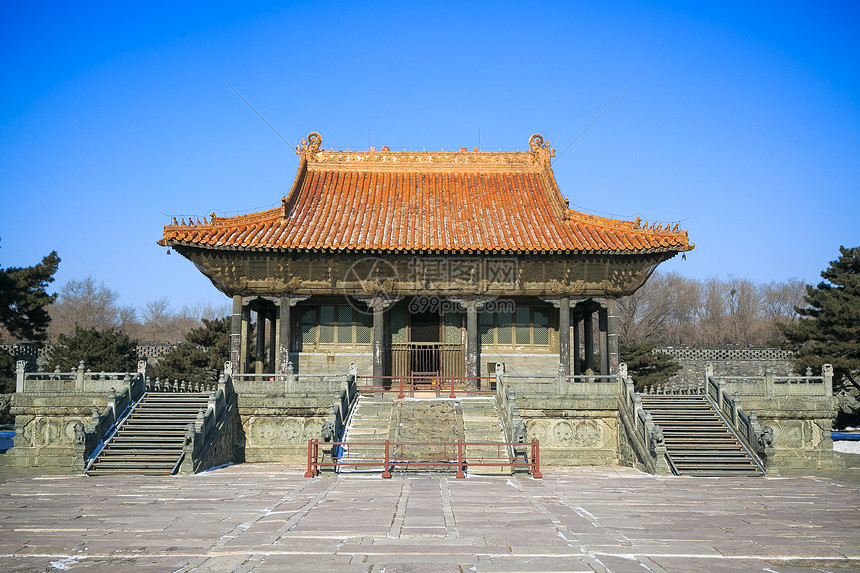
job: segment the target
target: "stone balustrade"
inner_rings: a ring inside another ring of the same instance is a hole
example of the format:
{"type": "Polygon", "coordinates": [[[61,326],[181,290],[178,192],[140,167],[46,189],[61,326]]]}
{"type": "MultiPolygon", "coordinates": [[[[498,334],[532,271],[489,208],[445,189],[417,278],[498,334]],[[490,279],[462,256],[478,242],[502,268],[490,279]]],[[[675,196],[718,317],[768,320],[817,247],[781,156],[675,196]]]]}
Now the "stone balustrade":
{"type": "MultiPolygon", "coordinates": [[[[350,374],[317,374],[295,373],[293,363],[288,361],[285,373],[244,373],[232,375],[238,393],[271,394],[320,393],[338,392],[343,382],[348,382],[350,374]]],[[[349,368],[354,369],[354,362],[349,368]]]]}
{"type": "MultiPolygon", "coordinates": [[[[833,397],[833,369],[831,365],[825,364],[822,369],[821,375],[813,375],[811,369],[807,369],[805,375],[777,375],[770,367],[766,367],[763,376],[718,376],[717,378],[722,381],[730,392],[737,392],[743,396],[790,396],[833,397]]],[[[705,380],[715,377],[713,365],[706,365],[705,380]]]]}
{"type": "Polygon", "coordinates": [[[232,382],[232,365],[228,361],[218,381],[217,389],[210,393],[207,408],[199,410],[195,422],[187,425],[183,448],[183,454],[177,463],[177,470],[181,473],[195,473],[221,464],[230,463],[234,460],[234,451],[238,420],[237,396],[232,382]]]}
{"type": "MultiPolygon", "coordinates": [[[[128,372],[94,372],[86,368],[84,361],[80,361],[77,368],[73,368],[70,372],[61,372],[59,368],[52,372],[45,372],[41,371],[31,372],[26,371],[28,363],[24,361],[16,361],[16,393],[27,393],[31,394],[44,393],[61,393],[106,392],[121,383],[128,372]]],[[[145,370],[145,361],[138,361],[138,371],[145,370]]]]}
{"type": "Polygon", "coordinates": [[[670,475],[674,473],[670,460],[667,455],[662,430],[659,425],[653,422],[651,413],[643,408],[641,396],[635,390],[633,379],[627,375],[627,366],[623,362],[619,367],[619,376],[623,379],[619,400],[619,418],[628,444],[632,451],[632,458],[627,461],[645,471],[662,475],[670,475]]]}
{"type": "Polygon", "coordinates": [[[497,405],[502,415],[503,428],[507,443],[524,444],[522,449],[514,445],[512,454],[516,457],[522,455],[526,450],[525,446],[527,429],[523,421],[518,407],[516,403],[517,393],[510,386],[504,375],[504,368],[502,367],[496,371],[495,397],[497,405]]]}

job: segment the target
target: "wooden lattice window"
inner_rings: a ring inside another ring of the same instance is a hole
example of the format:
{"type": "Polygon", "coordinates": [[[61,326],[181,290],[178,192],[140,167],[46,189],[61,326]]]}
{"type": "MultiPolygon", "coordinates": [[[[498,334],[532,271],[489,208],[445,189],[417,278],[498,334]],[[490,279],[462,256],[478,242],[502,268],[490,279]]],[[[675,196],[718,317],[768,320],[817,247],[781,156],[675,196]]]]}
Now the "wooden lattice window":
{"type": "Polygon", "coordinates": [[[549,315],[546,307],[517,306],[514,312],[480,312],[479,317],[479,328],[481,343],[485,345],[512,346],[549,346],[549,315]]]}
{"type": "Polygon", "coordinates": [[[302,341],[303,345],[330,344],[371,344],[371,332],[372,318],[368,313],[359,311],[349,305],[317,305],[303,307],[301,314],[301,323],[302,341]]]}

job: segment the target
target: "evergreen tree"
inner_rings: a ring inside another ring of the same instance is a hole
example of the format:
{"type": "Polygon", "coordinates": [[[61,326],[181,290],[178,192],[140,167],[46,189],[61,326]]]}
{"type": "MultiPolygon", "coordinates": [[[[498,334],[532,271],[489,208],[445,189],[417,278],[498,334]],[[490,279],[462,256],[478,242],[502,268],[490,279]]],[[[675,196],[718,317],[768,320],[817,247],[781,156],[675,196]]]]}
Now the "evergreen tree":
{"type": "Polygon", "coordinates": [[[0,323],[15,337],[27,340],[40,342],[45,340],[47,327],[50,322],[50,317],[45,307],[54,301],[56,295],[48,295],[45,290],[54,279],[60,259],[55,251],[42,259],[41,263],[29,267],[0,269],[0,323]]]}
{"type": "MultiPolygon", "coordinates": [[[[42,259],[41,263],[28,267],[10,267],[0,270],[0,324],[14,337],[43,343],[46,337],[46,329],[51,319],[45,307],[54,301],[57,295],[48,295],[45,289],[53,281],[60,259],[55,251],[42,259]]],[[[0,350],[0,393],[10,393],[15,391],[15,361],[8,353],[0,350]]]]}
{"type": "Polygon", "coordinates": [[[61,371],[66,372],[77,367],[80,361],[84,361],[87,369],[94,371],[118,372],[135,371],[137,363],[137,342],[124,333],[111,329],[101,330],[76,327],[73,336],[59,335],[57,342],[52,348],[47,360],[46,366],[51,370],[59,366],[61,371]]]}
{"type": "Polygon", "coordinates": [[[840,247],[840,257],[820,274],[825,280],[814,287],[807,285],[805,298],[806,307],[796,309],[802,318],[793,325],[781,325],[781,329],[787,340],[787,345],[795,351],[794,362],[796,370],[802,372],[810,367],[817,374],[826,362],[834,367],[834,385],[836,390],[851,385],[860,390],[857,373],[860,369],[860,247],[850,248],[840,247]]]}
{"type": "Polygon", "coordinates": [[[666,382],[676,373],[680,370],[680,366],[672,355],[661,352],[653,352],[655,343],[643,343],[641,344],[625,344],[620,346],[620,358],[622,362],[627,364],[628,374],[633,378],[636,390],[640,391],[645,387],[666,382]]]}
{"type": "Polygon", "coordinates": [[[149,370],[149,376],[165,379],[176,379],[194,383],[215,380],[219,376],[225,362],[229,356],[229,343],[231,320],[230,316],[215,320],[202,319],[204,325],[187,333],[186,340],[172,349],[149,370]]]}
{"type": "Polygon", "coordinates": [[[7,352],[0,350],[0,394],[12,393],[16,391],[16,381],[15,360],[7,352]]]}

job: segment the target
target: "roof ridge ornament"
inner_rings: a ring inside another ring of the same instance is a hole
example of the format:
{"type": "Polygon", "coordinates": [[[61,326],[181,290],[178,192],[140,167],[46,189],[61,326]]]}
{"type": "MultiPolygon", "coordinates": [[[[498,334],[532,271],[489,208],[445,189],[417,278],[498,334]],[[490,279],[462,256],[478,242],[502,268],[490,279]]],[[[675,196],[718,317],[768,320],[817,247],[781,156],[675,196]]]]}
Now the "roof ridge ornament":
{"type": "Polygon", "coordinates": [[[321,135],[317,132],[309,132],[307,139],[302,139],[300,145],[296,147],[296,153],[300,155],[304,153],[314,153],[319,151],[322,141],[321,135]]]}
{"type": "Polygon", "coordinates": [[[529,138],[529,145],[531,152],[536,158],[540,158],[542,155],[544,162],[549,162],[550,159],[555,156],[555,149],[552,148],[549,141],[546,141],[542,134],[536,133],[529,138]]]}

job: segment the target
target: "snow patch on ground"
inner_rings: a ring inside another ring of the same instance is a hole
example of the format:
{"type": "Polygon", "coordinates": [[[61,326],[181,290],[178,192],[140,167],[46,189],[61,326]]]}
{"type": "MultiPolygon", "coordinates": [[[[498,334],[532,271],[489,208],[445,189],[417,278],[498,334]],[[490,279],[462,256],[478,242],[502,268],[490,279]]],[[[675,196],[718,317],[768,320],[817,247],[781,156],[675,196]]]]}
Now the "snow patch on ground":
{"type": "Polygon", "coordinates": [[[833,447],[834,451],[845,453],[856,454],[860,454],[860,441],[852,440],[838,440],[833,442],[833,447]]]}

